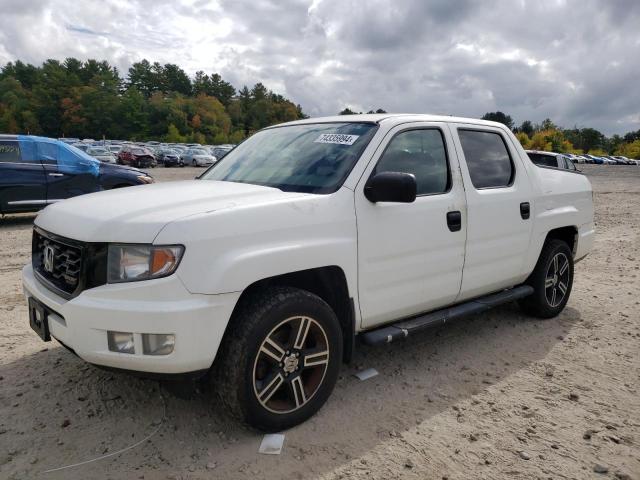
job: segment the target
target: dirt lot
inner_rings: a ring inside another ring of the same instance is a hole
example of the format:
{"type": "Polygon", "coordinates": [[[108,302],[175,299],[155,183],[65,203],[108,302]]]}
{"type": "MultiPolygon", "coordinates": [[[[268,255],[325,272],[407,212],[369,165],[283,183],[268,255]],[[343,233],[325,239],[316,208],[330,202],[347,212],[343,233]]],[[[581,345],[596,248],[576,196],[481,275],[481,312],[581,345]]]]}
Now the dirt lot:
{"type": "MultiPolygon", "coordinates": [[[[102,371],[83,363],[55,342],[44,344],[28,327],[27,312],[21,292],[20,269],[29,259],[32,216],[14,216],[0,221],[0,479],[239,478],[493,479],[500,478],[543,479],[640,478],[640,168],[585,166],[595,189],[598,234],[594,252],[576,267],[576,282],[567,309],[556,319],[541,322],[522,316],[513,304],[385,348],[360,348],[352,365],[345,366],[333,396],[319,414],[305,424],[288,431],[282,455],[266,456],[256,453],[262,436],[230,420],[216,405],[211,393],[197,391],[192,399],[180,398],[155,382],[102,371]],[[157,431],[152,438],[125,453],[79,467],[46,474],[41,472],[116,452],[157,431]],[[381,374],[362,383],[351,374],[364,367],[375,367],[381,374]]],[[[193,177],[195,168],[153,170],[159,180],[193,177]]]]}

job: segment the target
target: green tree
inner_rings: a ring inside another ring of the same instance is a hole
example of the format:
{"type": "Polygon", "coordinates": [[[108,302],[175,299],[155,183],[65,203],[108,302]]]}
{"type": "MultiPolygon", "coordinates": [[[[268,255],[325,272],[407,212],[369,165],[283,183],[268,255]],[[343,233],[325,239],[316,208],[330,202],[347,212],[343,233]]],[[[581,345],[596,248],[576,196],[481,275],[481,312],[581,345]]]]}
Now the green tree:
{"type": "Polygon", "coordinates": [[[488,112],[484,114],[481,118],[483,120],[498,122],[506,125],[509,129],[513,129],[514,125],[512,117],[500,111],[494,112],[488,112]]]}
{"type": "Polygon", "coordinates": [[[68,58],[61,62],[49,59],[38,67],[18,61],[8,63],[0,69],[0,131],[15,133],[36,133],[51,136],[106,137],[138,140],[170,137],[210,142],[240,141],[253,131],[272,124],[306,117],[300,106],[269,90],[265,85],[258,83],[251,88],[245,87],[239,92],[218,74],[206,75],[203,71],[197,72],[193,80],[177,65],[152,63],[145,59],[131,65],[126,79],[122,79],[117,69],[105,61],[68,58]]]}
{"type": "Polygon", "coordinates": [[[531,137],[534,133],[534,128],[532,122],[528,120],[526,120],[522,122],[522,123],[517,129],[517,131],[524,133],[529,137],[531,137]]]}
{"type": "Polygon", "coordinates": [[[162,70],[162,84],[164,92],[177,92],[186,95],[190,95],[192,92],[192,86],[191,81],[186,73],[178,66],[174,64],[165,64],[162,70]]]}
{"type": "Polygon", "coordinates": [[[164,137],[165,141],[173,143],[180,143],[185,141],[185,137],[181,135],[179,131],[175,125],[169,124],[166,135],[164,137]]]}
{"type": "Polygon", "coordinates": [[[129,69],[128,74],[128,79],[126,84],[128,88],[134,87],[146,97],[149,98],[154,92],[159,90],[157,74],[157,67],[155,72],[147,59],[143,59],[142,61],[134,63],[129,69]]]}

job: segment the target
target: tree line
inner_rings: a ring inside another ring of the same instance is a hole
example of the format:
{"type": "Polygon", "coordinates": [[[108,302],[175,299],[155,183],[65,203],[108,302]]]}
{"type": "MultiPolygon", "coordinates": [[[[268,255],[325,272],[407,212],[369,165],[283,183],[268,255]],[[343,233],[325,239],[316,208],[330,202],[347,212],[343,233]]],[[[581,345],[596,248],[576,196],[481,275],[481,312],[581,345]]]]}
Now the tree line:
{"type": "Polygon", "coordinates": [[[0,70],[0,133],[26,133],[52,137],[107,138],[129,140],[162,140],[172,142],[191,142],[217,144],[239,142],[255,130],[274,124],[306,117],[299,106],[284,97],[269,90],[261,83],[237,90],[217,73],[208,74],[199,70],[192,79],[178,65],[151,63],[145,59],[132,65],[125,76],[107,62],[90,59],[84,62],[74,58],[68,58],[62,62],[50,59],[37,66],[17,61],[6,64],[0,70]]]}
{"type": "Polygon", "coordinates": [[[598,130],[589,127],[583,128],[576,127],[568,129],[556,125],[552,120],[547,118],[539,124],[535,124],[528,120],[523,121],[519,126],[515,124],[512,117],[500,111],[486,113],[481,119],[494,121],[502,123],[512,130],[524,148],[533,150],[550,151],[561,153],[604,155],[622,155],[629,158],[640,159],[640,130],[629,132],[622,136],[617,134],[608,137],[598,130]]]}

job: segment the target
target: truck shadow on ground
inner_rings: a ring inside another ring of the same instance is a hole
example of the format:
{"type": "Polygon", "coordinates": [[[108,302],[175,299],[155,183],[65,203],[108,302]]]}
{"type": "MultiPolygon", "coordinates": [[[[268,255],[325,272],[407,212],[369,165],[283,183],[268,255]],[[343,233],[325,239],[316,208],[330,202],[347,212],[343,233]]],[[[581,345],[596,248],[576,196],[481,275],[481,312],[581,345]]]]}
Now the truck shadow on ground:
{"type": "Polygon", "coordinates": [[[285,448],[280,456],[264,456],[257,453],[261,435],[228,417],[217,404],[215,394],[199,391],[188,399],[175,396],[157,382],[100,370],[86,364],[55,343],[47,345],[48,349],[1,367],[0,427],[5,431],[0,438],[11,451],[0,454],[0,478],[33,478],[39,472],[109,454],[139,441],[158,428],[157,433],[149,440],[121,455],[73,469],[47,474],[45,478],[105,478],[105,471],[113,478],[166,478],[169,474],[177,478],[304,478],[326,474],[419,424],[428,425],[429,419],[462,401],[490,389],[500,389],[502,381],[522,369],[532,367],[544,377],[543,359],[580,319],[579,311],[569,307],[556,319],[541,321],[522,316],[516,305],[506,305],[482,315],[463,319],[451,325],[427,331],[401,342],[378,348],[360,347],[351,365],[345,365],[333,395],[323,409],[306,423],[286,432],[285,448]],[[363,382],[352,376],[359,368],[375,367],[380,375],[363,382]]]}

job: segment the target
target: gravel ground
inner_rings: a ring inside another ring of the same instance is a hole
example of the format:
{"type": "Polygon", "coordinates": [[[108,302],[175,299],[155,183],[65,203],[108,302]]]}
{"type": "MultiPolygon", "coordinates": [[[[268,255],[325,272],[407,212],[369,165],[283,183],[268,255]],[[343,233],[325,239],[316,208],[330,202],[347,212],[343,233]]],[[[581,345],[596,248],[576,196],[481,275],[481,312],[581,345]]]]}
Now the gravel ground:
{"type": "MultiPolygon", "coordinates": [[[[1,479],[114,479],[297,478],[534,479],[640,478],[640,278],[640,167],[584,166],[595,190],[597,237],[594,252],[576,266],[576,279],[569,305],[558,318],[542,321],[525,318],[513,304],[383,348],[359,348],[353,364],[345,367],[332,397],[320,413],[304,424],[288,431],[281,456],[267,456],[256,453],[262,436],[234,422],[218,408],[210,392],[184,392],[153,381],[98,370],[75,357],[55,342],[44,344],[28,327],[27,311],[21,290],[20,268],[29,261],[32,215],[12,216],[0,220],[0,468],[1,479]],[[90,464],[51,473],[42,472],[116,452],[152,434],[151,439],[124,453],[90,464]],[[358,369],[375,367],[381,374],[363,382],[352,376],[358,369]]],[[[160,181],[194,177],[196,169],[156,169],[151,172],[160,181]]]]}

